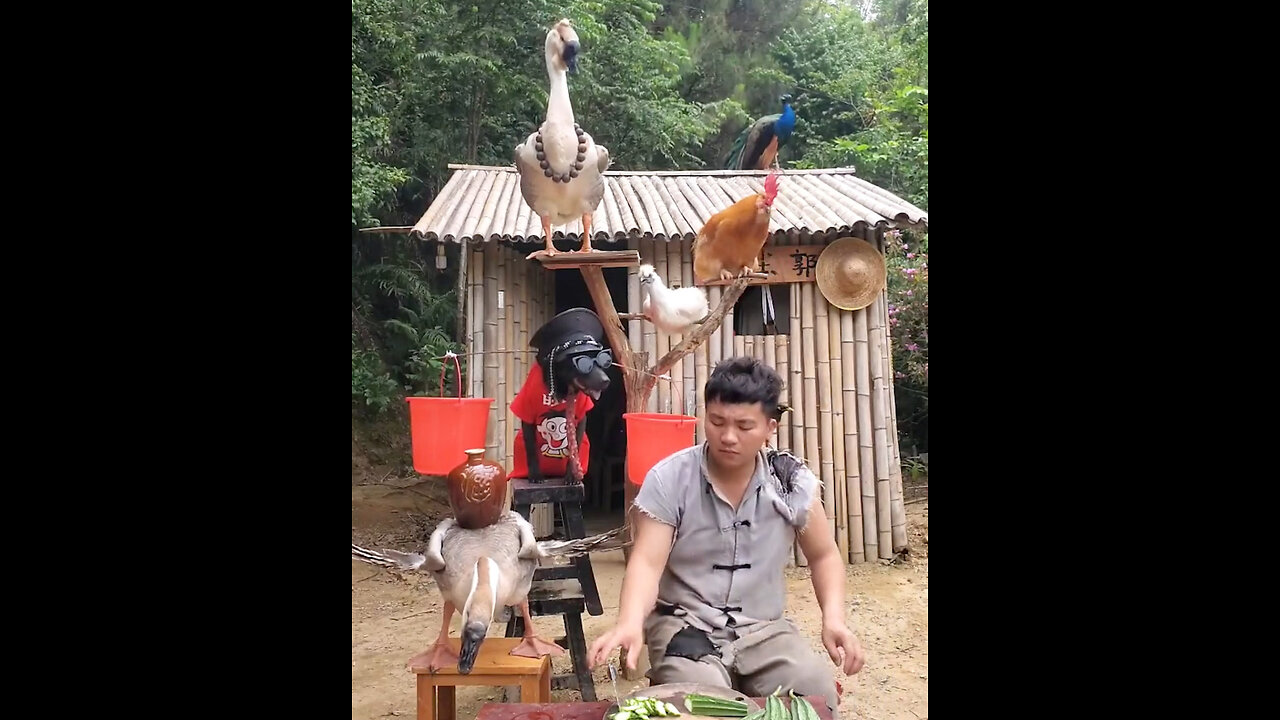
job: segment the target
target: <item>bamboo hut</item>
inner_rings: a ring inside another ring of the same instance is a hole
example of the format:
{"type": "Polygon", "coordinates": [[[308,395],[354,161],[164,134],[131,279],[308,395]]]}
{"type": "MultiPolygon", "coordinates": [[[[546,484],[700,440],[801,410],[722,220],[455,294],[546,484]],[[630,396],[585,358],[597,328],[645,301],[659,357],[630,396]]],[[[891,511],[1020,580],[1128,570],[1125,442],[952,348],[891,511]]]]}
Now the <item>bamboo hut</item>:
{"type": "MultiPolygon", "coordinates": [[[[883,253],[886,229],[927,229],[927,213],[889,192],[856,177],[852,168],[783,171],[765,253],[765,271],[774,303],[776,327],[763,327],[760,289],[749,288],[708,341],[676,364],[649,399],[649,411],[703,415],[702,386],[711,367],[731,354],[756,356],[780,371],[785,381],[783,400],[794,409],[784,416],[773,444],[803,457],[823,482],[823,503],[841,551],[849,564],[890,558],[908,546],[889,355],[890,341],[885,290],[866,308],[849,312],[830,305],[816,286],[815,261],[826,245],[845,237],[859,238],[883,253]]],[[[450,165],[453,175],[409,233],[430,243],[461,243],[458,286],[465,348],[464,376],[470,395],[496,398],[489,425],[488,451],[511,467],[516,422],[507,409],[529,369],[528,337],[544,322],[566,307],[592,305],[577,273],[553,272],[524,256],[544,243],[539,219],[522,199],[514,167],[450,165]]],[[[762,188],[764,171],[609,171],[606,194],[593,216],[593,245],[601,250],[634,249],[672,287],[692,284],[691,241],[711,214],[762,188]]],[[[595,494],[610,496],[623,485],[622,468],[605,453],[621,423],[603,423],[609,438],[594,437],[590,475],[596,477],[595,494]]],[[[641,319],[628,319],[622,323],[631,348],[654,360],[681,342],[641,319]]],[[[636,267],[604,270],[618,313],[640,313],[640,293],[636,267]]],[[[558,249],[578,249],[581,223],[553,228],[558,249]]],[[[722,287],[707,287],[712,309],[720,302],[722,287]]],[[[697,441],[705,436],[699,422],[697,441]]]]}

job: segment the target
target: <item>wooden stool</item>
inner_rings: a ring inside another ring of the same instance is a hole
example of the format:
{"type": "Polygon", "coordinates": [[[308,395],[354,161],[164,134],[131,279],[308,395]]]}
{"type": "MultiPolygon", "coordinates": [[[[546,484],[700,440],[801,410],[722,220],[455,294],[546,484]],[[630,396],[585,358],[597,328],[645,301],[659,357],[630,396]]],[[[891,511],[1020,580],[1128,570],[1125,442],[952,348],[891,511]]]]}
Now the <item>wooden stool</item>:
{"type": "MultiPolygon", "coordinates": [[[[409,661],[411,671],[417,675],[417,720],[456,720],[456,686],[471,685],[501,687],[511,685],[519,685],[521,703],[551,703],[551,659],[549,655],[537,659],[509,655],[510,651],[521,642],[521,638],[487,637],[482,644],[471,673],[466,675],[459,674],[456,665],[433,672],[425,666],[415,666],[422,654],[416,656],[409,661]],[[435,709],[437,700],[439,708],[438,715],[435,709]]],[[[460,650],[460,638],[450,638],[449,643],[456,653],[460,650]]]]}
{"type": "MultiPolygon", "coordinates": [[[[551,686],[555,690],[578,689],[585,701],[596,701],[594,682],[588,663],[587,650],[581,617],[584,611],[593,616],[603,615],[603,610],[590,557],[583,555],[564,566],[545,566],[536,568],[529,598],[531,617],[562,615],[566,635],[555,642],[568,649],[574,672],[552,677],[551,686]]],[[[571,540],[586,537],[582,505],[584,498],[584,485],[562,478],[548,478],[544,483],[532,483],[526,478],[515,478],[510,481],[514,510],[528,520],[533,504],[551,503],[563,519],[566,535],[571,540]]],[[[517,638],[523,634],[523,620],[517,609],[508,609],[506,637],[517,638]]]]}

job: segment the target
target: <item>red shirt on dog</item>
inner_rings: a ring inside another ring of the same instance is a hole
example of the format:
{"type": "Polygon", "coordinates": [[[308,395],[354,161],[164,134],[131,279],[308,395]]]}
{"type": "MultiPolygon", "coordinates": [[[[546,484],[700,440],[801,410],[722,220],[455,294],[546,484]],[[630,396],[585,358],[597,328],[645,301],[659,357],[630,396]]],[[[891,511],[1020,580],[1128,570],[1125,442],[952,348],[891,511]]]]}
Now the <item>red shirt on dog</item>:
{"type": "MultiPolygon", "coordinates": [[[[567,400],[555,404],[548,393],[541,367],[535,363],[520,391],[510,405],[510,409],[517,418],[535,427],[540,448],[539,467],[545,478],[556,478],[568,475],[568,425],[566,417],[567,400]]],[[[529,477],[522,428],[516,432],[514,448],[513,468],[508,477],[529,477]]],[[[575,406],[575,425],[581,429],[586,414],[595,403],[587,394],[578,392],[575,406]]],[[[589,466],[589,439],[585,432],[579,447],[579,460],[584,474],[589,466]]]]}

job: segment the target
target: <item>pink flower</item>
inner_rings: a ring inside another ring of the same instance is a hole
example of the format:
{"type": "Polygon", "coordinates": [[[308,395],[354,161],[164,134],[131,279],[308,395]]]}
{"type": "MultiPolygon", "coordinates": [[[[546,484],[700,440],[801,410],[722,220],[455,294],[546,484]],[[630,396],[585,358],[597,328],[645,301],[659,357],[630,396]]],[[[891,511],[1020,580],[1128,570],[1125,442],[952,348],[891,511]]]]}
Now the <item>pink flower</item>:
{"type": "Polygon", "coordinates": [[[904,346],[909,351],[914,352],[918,350],[919,348],[918,344],[914,343],[909,343],[904,346]]]}
{"type": "Polygon", "coordinates": [[[902,249],[905,250],[909,250],[909,245],[904,243],[902,246],[902,249]]]}
{"type": "Polygon", "coordinates": [[[904,373],[900,371],[896,371],[895,373],[895,377],[901,379],[907,377],[904,373]]]}
{"type": "Polygon", "coordinates": [[[909,259],[914,259],[916,255],[916,254],[912,252],[908,252],[905,256],[909,259]]]}
{"type": "Polygon", "coordinates": [[[905,294],[909,297],[913,296],[913,291],[911,290],[907,290],[905,294]]]}

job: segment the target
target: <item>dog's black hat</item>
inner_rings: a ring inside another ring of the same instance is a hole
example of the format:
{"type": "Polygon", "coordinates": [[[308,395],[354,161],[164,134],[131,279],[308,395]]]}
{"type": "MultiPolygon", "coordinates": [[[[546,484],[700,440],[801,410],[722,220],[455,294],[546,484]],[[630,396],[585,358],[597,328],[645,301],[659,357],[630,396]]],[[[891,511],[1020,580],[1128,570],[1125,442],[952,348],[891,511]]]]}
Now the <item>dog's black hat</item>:
{"type": "Polygon", "coordinates": [[[567,388],[557,387],[565,382],[557,383],[553,368],[556,361],[581,353],[596,354],[603,350],[604,328],[598,316],[588,308],[574,308],[558,314],[536,331],[530,341],[530,346],[537,351],[537,362],[542,370],[544,383],[553,397],[561,398],[567,388]]]}
{"type": "Polygon", "coordinates": [[[530,341],[530,347],[536,350],[539,364],[546,368],[553,363],[552,353],[559,355],[567,350],[571,351],[579,347],[583,350],[598,350],[604,347],[604,329],[601,320],[592,310],[585,308],[572,308],[556,315],[535,332],[530,341]]]}

